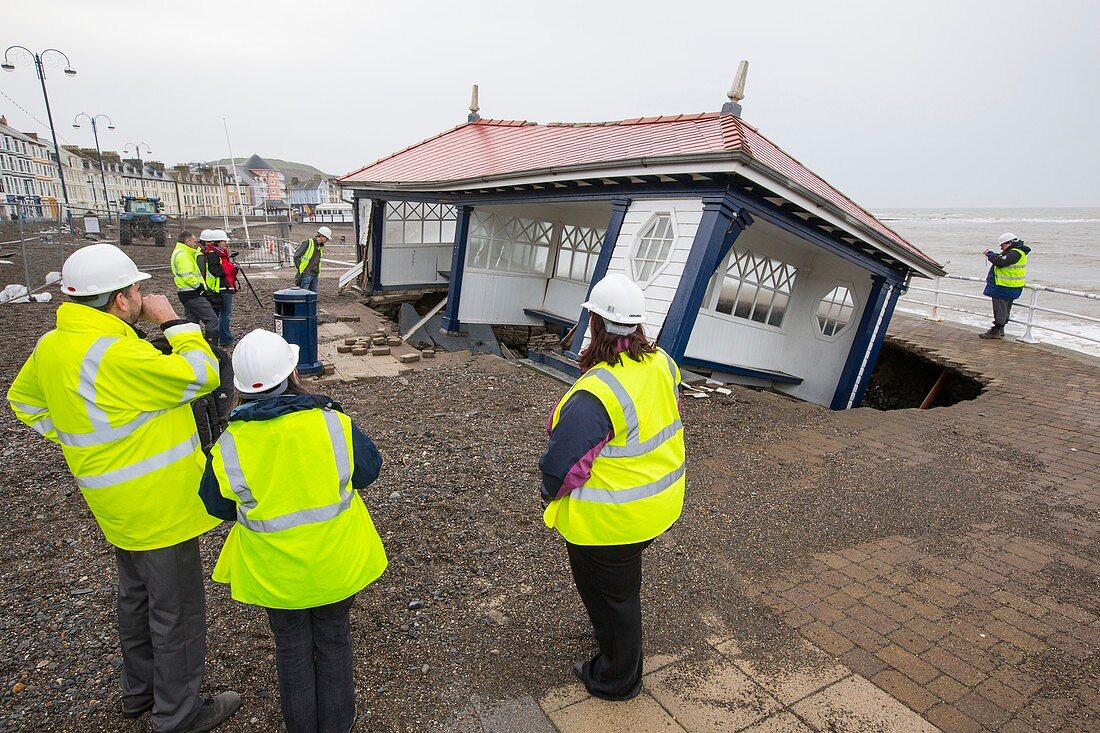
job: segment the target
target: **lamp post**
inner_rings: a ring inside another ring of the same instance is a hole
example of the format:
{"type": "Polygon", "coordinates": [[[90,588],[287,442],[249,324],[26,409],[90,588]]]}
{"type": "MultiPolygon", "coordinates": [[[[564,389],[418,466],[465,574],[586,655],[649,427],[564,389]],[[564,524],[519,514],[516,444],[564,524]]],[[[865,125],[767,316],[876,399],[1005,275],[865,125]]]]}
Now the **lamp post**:
{"type": "Polygon", "coordinates": [[[141,154],[141,147],[144,146],[147,154],[152,152],[146,143],[142,142],[137,144],[127,143],[123,149],[124,154],[129,147],[134,147],[139,166],[139,173],[141,184],[142,197],[144,198],[146,195],[144,179],[144,166],[141,154]]]}
{"type": "Polygon", "coordinates": [[[97,119],[102,118],[107,120],[108,124],[108,130],[114,130],[115,128],[109,116],[102,114],[92,115],[82,112],[74,117],[73,127],[79,129],[81,125],[76,121],[81,117],[85,117],[90,121],[94,136],[101,176],[102,188],[105,199],[105,205],[107,209],[108,223],[113,224],[110,205],[110,199],[107,190],[102,152],[98,138],[97,127],[97,119]]]}
{"type": "Polygon", "coordinates": [[[5,71],[14,71],[15,66],[9,59],[9,55],[14,50],[25,52],[33,58],[41,86],[56,157],[65,210],[70,234],[73,232],[72,216],[63,169],[63,163],[54,126],[46,85],[43,59],[50,53],[63,57],[66,65],[62,72],[69,76],[75,76],[77,72],[71,66],[71,62],[65,53],[56,49],[50,48],[38,53],[18,44],[6,48],[4,55],[4,61],[0,66],[5,71]]]}

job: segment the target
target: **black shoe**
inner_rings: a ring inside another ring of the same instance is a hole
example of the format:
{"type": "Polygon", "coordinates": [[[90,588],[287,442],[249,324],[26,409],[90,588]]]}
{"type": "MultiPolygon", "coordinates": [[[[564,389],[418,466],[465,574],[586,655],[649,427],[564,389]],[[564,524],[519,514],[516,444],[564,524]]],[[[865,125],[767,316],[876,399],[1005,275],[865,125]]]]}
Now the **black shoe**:
{"type": "Polygon", "coordinates": [[[154,703],[151,699],[150,701],[142,706],[132,708],[128,707],[124,704],[121,711],[121,716],[125,719],[131,720],[139,718],[146,713],[152,710],[154,703]]]}
{"type": "Polygon", "coordinates": [[[182,733],[205,733],[219,726],[233,716],[241,706],[241,698],[239,694],[233,691],[226,691],[206,700],[203,704],[198,715],[182,733]]]}
{"type": "Polygon", "coordinates": [[[587,692],[594,697],[609,701],[628,701],[639,695],[642,689],[642,683],[640,679],[631,691],[623,695],[611,695],[590,689],[586,683],[584,668],[586,663],[579,662],[573,665],[573,673],[582,683],[585,687],[587,692]]]}
{"type": "Polygon", "coordinates": [[[979,338],[984,339],[1004,339],[1004,332],[1002,328],[992,327],[986,332],[979,335],[979,338]]]}

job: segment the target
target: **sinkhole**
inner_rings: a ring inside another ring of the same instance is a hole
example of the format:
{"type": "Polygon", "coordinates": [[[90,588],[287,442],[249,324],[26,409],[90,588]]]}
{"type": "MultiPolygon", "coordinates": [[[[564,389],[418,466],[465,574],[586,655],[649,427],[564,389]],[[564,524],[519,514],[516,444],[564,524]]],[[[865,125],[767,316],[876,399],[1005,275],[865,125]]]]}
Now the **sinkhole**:
{"type": "Polygon", "coordinates": [[[976,398],[983,390],[984,386],[982,382],[954,367],[935,362],[927,356],[888,338],[883,344],[863,399],[862,406],[883,410],[945,407],[976,398]]]}

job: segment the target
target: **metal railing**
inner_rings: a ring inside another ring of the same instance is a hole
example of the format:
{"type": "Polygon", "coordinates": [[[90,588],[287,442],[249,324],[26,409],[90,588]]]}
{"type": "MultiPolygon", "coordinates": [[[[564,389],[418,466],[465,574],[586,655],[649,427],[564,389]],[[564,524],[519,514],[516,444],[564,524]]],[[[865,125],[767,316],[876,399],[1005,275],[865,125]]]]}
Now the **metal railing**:
{"type": "MultiPolygon", "coordinates": [[[[1024,333],[1016,340],[1027,343],[1039,343],[1033,334],[1033,330],[1047,331],[1093,343],[1100,344],[1100,328],[1096,335],[1069,331],[1048,322],[1035,322],[1036,313],[1054,314],[1086,323],[1100,325],[1100,319],[1086,314],[1039,306],[1038,299],[1040,291],[1066,296],[1100,301],[1100,294],[1065,289],[1035,284],[1028,284],[1023,287],[1031,292],[1027,305],[1023,306],[1027,309],[1026,319],[1022,321],[1016,318],[1010,318],[1010,322],[1024,326],[1024,333]]],[[[924,287],[912,284],[903,296],[905,303],[931,307],[928,320],[941,321],[940,309],[983,317],[990,315],[989,311],[981,312],[940,302],[942,296],[987,302],[991,299],[985,295],[947,290],[942,289],[942,279],[986,284],[986,278],[955,275],[947,275],[933,281],[932,287],[924,287]],[[908,295],[914,291],[932,293],[932,302],[917,299],[908,295]]]]}

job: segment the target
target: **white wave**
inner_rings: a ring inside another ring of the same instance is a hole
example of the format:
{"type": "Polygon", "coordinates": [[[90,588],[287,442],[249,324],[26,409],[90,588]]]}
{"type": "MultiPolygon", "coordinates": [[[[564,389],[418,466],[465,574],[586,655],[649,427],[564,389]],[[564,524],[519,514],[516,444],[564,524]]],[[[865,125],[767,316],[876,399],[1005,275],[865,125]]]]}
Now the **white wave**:
{"type": "Polygon", "coordinates": [[[921,217],[878,217],[883,221],[939,221],[957,223],[991,224],[996,223],[1011,224],[1016,223],[1039,224],[1089,224],[1100,223],[1100,218],[1039,218],[1017,217],[989,217],[957,218],[949,216],[925,216],[921,217]]]}

